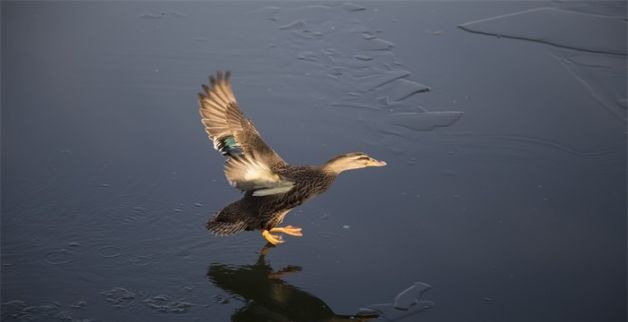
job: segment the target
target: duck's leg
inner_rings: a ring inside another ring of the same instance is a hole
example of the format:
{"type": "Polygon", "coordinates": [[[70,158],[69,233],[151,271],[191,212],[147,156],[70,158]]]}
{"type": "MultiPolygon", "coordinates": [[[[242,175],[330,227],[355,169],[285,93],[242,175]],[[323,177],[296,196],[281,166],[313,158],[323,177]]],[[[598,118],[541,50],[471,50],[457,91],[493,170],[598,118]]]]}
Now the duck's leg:
{"type": "Polygon", "coordinates": [[[282,236],[271,234],[268,230],[264,229],[263,231],[262,229],[262,235],[270,244],[275,245],[279,244],[284,242],[281,237],[282,236]]]}
{"type": "Polygon", "coordinates": [[[303,228],[296,227],[289,225],[288,226],[282,227],[275,227],[270,229],[270,232],[277,233],[282,233],[290,235],[299,237],[303,236],[302,229],[303,228]]]}

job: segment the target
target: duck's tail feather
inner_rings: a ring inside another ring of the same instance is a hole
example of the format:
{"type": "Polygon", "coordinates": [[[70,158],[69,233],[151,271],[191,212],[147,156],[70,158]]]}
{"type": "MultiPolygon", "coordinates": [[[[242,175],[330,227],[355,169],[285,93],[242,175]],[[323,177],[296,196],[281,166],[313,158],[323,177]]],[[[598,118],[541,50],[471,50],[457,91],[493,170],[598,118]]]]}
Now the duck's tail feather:
{"type": "Polygon", "coordinates": [[[231,218],[226,218],[222,216],[217,215],[210,219],[206,226],[209,231],[218,236],[225,236],[234,234],[243,231],[248,227],[248,223],[244,221],[240,220],[235,220],[235,221],[231,218]]]}

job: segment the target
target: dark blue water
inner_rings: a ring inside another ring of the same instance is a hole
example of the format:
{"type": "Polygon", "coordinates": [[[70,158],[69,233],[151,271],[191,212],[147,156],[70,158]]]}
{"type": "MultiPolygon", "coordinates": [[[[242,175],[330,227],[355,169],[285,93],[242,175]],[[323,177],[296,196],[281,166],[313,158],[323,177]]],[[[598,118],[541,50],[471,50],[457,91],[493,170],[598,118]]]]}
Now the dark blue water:
{"type": "Polygon", "coordinates": [[[333,3],[5,2],[0,5],[2,21],[2,276],[1,285],[2,321],[626,321],[626,2],[393,2],[333,3]],[[286,224],[303,227],[304,236],[267,250],[258,231],[218,239],[203,229],[208,217],[240,196],[223,178],[223,158],[212,148],[198,117],[196,95],[208,75],[219,69],[232,71],[233,88],[244,113],[252,119],[265,139],[288,163],[317,165],[342,152],[363,151],[388,163],[387,167],[343,173],[329,191],[288,214],[286,224]]]}

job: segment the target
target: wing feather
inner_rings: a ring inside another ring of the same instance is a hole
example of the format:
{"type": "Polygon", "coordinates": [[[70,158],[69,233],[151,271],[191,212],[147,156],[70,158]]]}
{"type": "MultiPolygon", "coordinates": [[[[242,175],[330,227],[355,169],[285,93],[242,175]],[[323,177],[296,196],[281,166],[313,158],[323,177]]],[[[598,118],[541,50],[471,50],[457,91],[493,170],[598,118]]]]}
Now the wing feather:
{"type": "Polygon", "coordinates": [[[235,187],[243,191],[255,191],[254,195],[265,195],[285,192],[292,188],[292,183],[275,174],[275,170],[288,164],[269,146],[264,142],[252,121],[245,117],[241,111],[231,88],[229,72],[218,72],[210,77],[210,85],[202,84],[203,91],[199,94],[199,113],[206,132],[212,141],[214,148],[228,157],[225,168],[225,175],[230,183],[235,187]]]}
{"type": "Polygon", "coordinates": [[[285,192],[291,189],[295,183],[284,178],[272,171],[268,165],[252,157],[246,156],[241,157],[231,157],[225,166],[225,175],[230,184],[240,190],[245,191],[254,191],[254,195],[264,195],[285,192]]]}

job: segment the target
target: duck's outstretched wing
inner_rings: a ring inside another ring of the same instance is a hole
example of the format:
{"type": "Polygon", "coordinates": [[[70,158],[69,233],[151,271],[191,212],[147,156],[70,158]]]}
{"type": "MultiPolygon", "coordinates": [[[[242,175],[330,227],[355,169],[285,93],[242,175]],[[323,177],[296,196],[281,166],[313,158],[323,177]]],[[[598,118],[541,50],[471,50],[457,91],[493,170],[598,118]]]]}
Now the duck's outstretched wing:
{"type": "Polygon", "coordinates": [[[225,168],[225,175],[230,183],[235,187],[243,191],[254,191],[254,195],[264,195],[284,192],[292,186],[289,181],[285,180],[275,173],[274,170],[286,165],[285,161],[271,148],[264,142],[251,120],[244,116],[237,103],[231,88],[229,72],[217,72],[215,76],[210,76],[210,86],[203,84],[203,92],[199,94],[199,110],[205,129],[215,148],[228,158],[225,168]]]}

